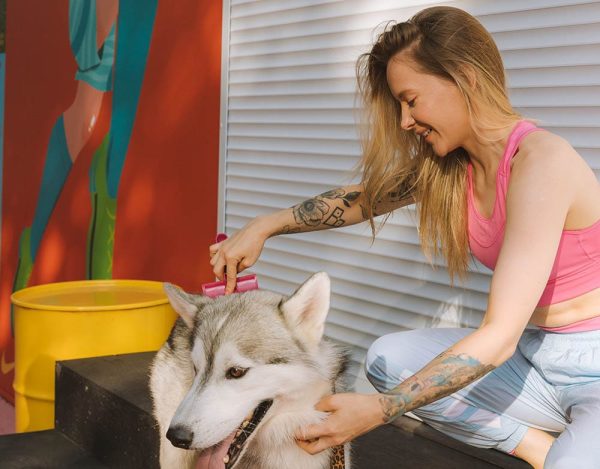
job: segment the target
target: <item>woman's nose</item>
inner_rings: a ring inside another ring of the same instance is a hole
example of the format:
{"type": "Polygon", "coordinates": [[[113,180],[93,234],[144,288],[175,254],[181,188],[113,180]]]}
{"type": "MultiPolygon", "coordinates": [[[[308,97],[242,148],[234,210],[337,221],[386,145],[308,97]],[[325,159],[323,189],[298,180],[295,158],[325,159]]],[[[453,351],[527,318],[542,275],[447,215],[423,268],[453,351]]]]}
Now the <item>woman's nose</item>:
{"type": "Polygon", "coordinates": [[[415,122],[415,121],[412,117],[409,107],[406,103],[402,103],[401,106],[401,128],[404,130],[409,130],[414,126],[415,122]]]}

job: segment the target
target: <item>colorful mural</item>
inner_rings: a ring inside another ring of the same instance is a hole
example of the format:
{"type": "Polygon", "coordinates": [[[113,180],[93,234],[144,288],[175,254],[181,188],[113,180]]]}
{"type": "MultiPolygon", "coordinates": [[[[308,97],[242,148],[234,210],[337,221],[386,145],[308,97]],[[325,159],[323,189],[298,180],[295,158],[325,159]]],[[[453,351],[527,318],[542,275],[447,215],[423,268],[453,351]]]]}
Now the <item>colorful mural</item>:
{"type": "Polygon", "coordinates": [[[212,278],[206,252],[216,230],[218,160],[221,3],[208,0],[183,0],[174,5],[156,0],[64,0],[60,2],[38,2],[34,0],[8,0],[7,48],[7,89],[4,163],[3,167],[2,258],[0,277],[0,395],[12,398],[12,323],[9,297],[11,292],[32,285],[66,280],[110,278],[168,279],[191,289],[212,278]]]}

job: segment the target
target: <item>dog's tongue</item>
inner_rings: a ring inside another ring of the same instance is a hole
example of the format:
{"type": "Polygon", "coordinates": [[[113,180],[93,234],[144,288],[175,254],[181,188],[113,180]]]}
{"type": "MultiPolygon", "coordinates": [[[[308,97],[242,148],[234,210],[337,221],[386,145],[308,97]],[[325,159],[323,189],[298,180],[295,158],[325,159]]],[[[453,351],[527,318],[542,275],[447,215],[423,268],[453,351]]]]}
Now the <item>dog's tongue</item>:
{"type": "Polygon", "coordinates": [[[224,469],[225,465],[223,459],[226,455],[229,447],[235,436],[235,432],[234,432],[217,446],[202,452],[196,464],[195,469],[224,469]]]}

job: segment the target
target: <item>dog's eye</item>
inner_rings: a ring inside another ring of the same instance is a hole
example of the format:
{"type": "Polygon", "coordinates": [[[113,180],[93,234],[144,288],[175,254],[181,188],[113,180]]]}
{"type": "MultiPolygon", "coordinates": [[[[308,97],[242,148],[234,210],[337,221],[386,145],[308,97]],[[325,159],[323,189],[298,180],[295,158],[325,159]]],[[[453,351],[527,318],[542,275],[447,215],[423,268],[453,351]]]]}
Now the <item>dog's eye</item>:
{"type": "Polygon", "coordinates": [[[229,379],[238,379],[244,376],[248,370],[247,368],[233,367],[232,367],[227,370],[226,374],[226,378],[229,379]]]}

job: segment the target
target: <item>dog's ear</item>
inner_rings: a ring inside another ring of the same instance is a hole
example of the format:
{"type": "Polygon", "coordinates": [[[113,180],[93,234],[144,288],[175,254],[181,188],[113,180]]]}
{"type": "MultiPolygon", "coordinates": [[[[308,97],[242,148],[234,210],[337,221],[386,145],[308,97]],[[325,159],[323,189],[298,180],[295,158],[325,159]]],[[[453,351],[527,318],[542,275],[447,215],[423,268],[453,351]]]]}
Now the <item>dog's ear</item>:
{"type": "Polygon", "coordinates": [[[320,342],[324,331],[324,324],[329,309],[330,299],[330,280],[328,275],[324,272],[319,272],[310,277],[295,293],[283,302],[280,306],[281,311],[286,321],[294,331],[298,332],[301,337],[304,338],[308,345],[315,346],[320,342]]]}
{"type": "Polygon", "coordinates": [[[192,295],[187,293],[175,285],[168,283],[164,283],[163,286],[165,292],[173,309],[178,313],[187,325],[188,327],[192,327],[194,318],[202,305],[202,303],[210,301],[210,299],[197,295],[192,295]]]}

